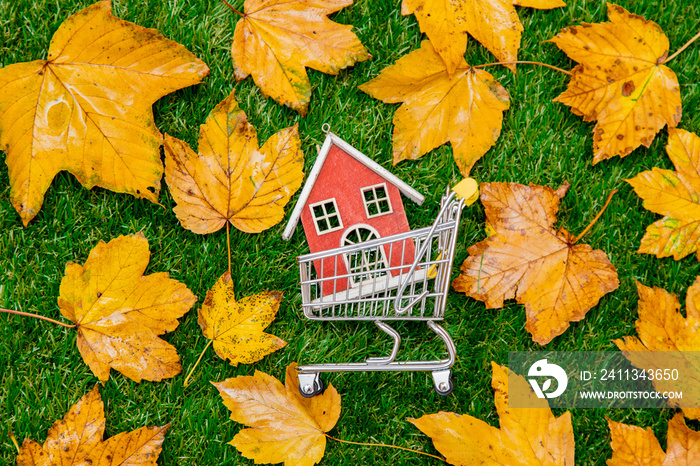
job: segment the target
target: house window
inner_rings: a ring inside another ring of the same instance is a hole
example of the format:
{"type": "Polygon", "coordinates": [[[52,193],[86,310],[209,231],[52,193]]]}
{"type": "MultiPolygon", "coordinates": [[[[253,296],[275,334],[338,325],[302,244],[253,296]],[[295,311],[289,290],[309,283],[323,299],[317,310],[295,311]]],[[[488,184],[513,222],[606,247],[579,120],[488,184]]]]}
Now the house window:
{"type": "MultiPolygon", "coordinates": [[[[384,276],[387,274],[387,270],[388,263],[381,244],[370,247],[359,247],[355,250],[344,255],[348,272],[350,276],[351,286],[363,281],[384,276]]],[[[347,230],[341,240],[341,246],[346,246],[355,245],[379,238],[378,232],[368,225],[359,225],[347,230]]]]}
{"type": "Polygon", "coordinates": [[[368,218],[376,217],[387,214],[392,213],[392,208],[388,194],[387,188],[385,183],[361,189],[363,197],[366,214],[368,218]]]}
{"type": "Polygon", "coordinates": [[[309,206],[311,210],[312,215],[317,234],[320,235],[341,229],[343,228],[342,222],[340,218],[339,213],[335,199],[332,198],[327,200],[316,203],[309,206]]]}

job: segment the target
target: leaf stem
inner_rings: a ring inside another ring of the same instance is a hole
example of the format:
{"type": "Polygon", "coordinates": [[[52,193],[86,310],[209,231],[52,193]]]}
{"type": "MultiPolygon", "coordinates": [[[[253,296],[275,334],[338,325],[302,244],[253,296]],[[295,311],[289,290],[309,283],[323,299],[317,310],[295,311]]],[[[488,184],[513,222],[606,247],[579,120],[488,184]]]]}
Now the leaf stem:
{"type": "Polygon", "coordinates": [[[9,434],[8,433],[10,439],[14,445],[17,450],[18,455],[21,451],[20,447],[13,433],[13,432],[10,431],[9,434]]]}
{"type": "Polygon", "coordinates": [[[380,443],[370,443],[356,442],[345,440],[339,439],[331,436],[325,433],[326,437],[337,442],[349,444],[362,446],[379,447],[385,447],[397,449],[431,457],[447,463],[446,459],[441,457],[420,451],[400,446],[380,443]]]}
{"type": "Polygon", "coordinates": [[[227,0],[221,0],[228,8],[237,14],[243,17],[246,16],[238,10],[233,7],[227,0]]]}
{"type": "Polygon", "coordinates": [[[196,367],[197,367],[209,346],[213,343],[213,340],[209,340],[209,341],[201,353],[198,359],[195,364],[191,369],[187,376],[183,384],[185,388],[189,385],[189,381],[196,367]]]}
{"type": "Polygon", "coordinates": [[[599,219],[605,211],[611,201],[614,194],[618,192],[618,189],[613,189],[610,193],[604,205],[601,210],[596,216],[582,232],[571,241],[571,245],[575,244],[578,240],[586,234],[599,219]]]}
{"type": "Polygon", "coordinates": [[[75,328],[76,325],[67,324],[50,318],[35,314],[19,311],[11,310],[0,308],[0,312],[30,317],[46,321],[68,328],[75,328]]]}
{"type": "Polygon", "coordinates": [[[501,62],[496,62],[479,65],[471,66],[476,69],[485,67],[490,66],[499,65],[522,64],[532,64],[547,67],[555,70],[570,76],[572,76],[572,72],[557,67],[555,66],[540,62],[530,61],[505,61],[501,62]]]}
{"type": "Polygon", "coordinates": [[[674,53],[663,61],[662,64],[668,63],[671,60],[681,53],[695,41],[699,38],[700,38],[700,32],[699,32],[694,36],[679,49],[674,53]]]}
{"type": "Polygon", "coordinates": [[[228,272],[230,276],[231,274],[231,255],[230,234],[230,225],[228,220],[227,219],[226,224],[227,241],[228,261],[228,272]]]}

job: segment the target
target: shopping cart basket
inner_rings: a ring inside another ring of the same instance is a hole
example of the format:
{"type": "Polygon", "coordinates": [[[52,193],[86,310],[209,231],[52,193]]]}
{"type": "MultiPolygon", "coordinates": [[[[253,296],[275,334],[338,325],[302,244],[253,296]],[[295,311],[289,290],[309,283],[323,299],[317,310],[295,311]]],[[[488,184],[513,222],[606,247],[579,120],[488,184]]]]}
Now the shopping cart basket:
{"type": "Polygon", "coordinates": [[[443,319],[449,286],[459,222],[463,207],[474,202],[478,196],[478,185],[473,179],[465,179],[442,197],[440,210],[432,226],[298,257],[301,281],[302,305],[305,317],[312,320],[331,321],[372,321],[393,339],[393,347],[389,355],[384,357],[372,357],[363,362],[306,365],[297,367],[301,394],[308,398],[322,392],[324,388],[320,376],[322,372],[361,371],[431,371],[436,392],[445,396],[452,392],[451,368],[455,361],[456,351],[454,343],[445,329],[436,322],[443,319]],[[423,361],[396,361],[401,341],[400,335],[386,321],[424,321],[446,346],[448,356],[444,359],[423,361]],[[403,258],[398,265],[390,265],[382,258],[393,257],[398,250],[403,258]],[[414,254],[413,260],[403,260],[406,250],[414,254]],[[324,267],[332,267],[332,273],[324,273],[324,267]]]}

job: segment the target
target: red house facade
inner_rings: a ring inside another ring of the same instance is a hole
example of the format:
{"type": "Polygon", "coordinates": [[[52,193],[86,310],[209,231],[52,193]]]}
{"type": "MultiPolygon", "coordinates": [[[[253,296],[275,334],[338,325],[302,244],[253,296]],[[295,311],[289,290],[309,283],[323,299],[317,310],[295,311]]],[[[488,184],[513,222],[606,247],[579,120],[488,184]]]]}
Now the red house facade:
{"type": "MultiPolygon", "coordinates": [[[[402,200],[402,194],[419,204],[425,200],[423,196],[365,155],[337,136],[329,132],[297,202],[283,235],[283,239],[290,239],[300,219],[301,220],[311,253],[329,251],[341,247],[388,236],[410,230],[402,200]]],[[[327,257],[314,262],[315,273],[321,278],[347,275],[348,271],[356,273],[360,270],[388,269],[393,276],[401,271],[400,265],[410,265],[414,259],[414,246],[412,241],[403,241],[400,246],[385,245],[371,253],[365,253],[362,257],[344,254],[327,257]]],[[[347,278],[324,283],[323,295],[353,287],[353,280],[347,278]]]]}

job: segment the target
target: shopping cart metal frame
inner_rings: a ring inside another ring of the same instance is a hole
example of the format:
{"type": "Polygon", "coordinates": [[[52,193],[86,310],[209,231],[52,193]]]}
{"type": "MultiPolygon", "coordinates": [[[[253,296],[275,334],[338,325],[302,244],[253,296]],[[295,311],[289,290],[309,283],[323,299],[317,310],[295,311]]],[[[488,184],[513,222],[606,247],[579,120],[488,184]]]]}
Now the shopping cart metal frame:
{"type": "Polygon", "coordinates": [[[456,361],[456,346],[448,333],[438,322],[443,319],[450,282],[454,253],[461,214],[466,201],[448,189],[441,201],[440,210],[432,226],[325,251],[303,255],[297,258],[300,269],[302,304],[304,315],[307,319],[325,321],[373,321],[377,327],[392,338],[393,346],[389,355],[382,357],[371,357],[362,362],[315,364],[299,366],[298,373],[300,392],[304,397],[311,397],[324,391],[320,373],[327,372],[372,371],[431,371],[435,389],[438,394],[445,396],[452,392],[451,368],[456,361]],[[425,321],[429,329],[436,334],[446,347],[447,357],[443,359],[396,361],[402,338],[386,321],[425,321]],[[392,258],[393,247],[401,247],[402,255],[406,250],[407,241],[413,241],[415,254],[412,263],[403,260],[397,265],[385,265],[372,269],[372,257],[377,258],[380,253],[392,258]],[[314,263],[322,268],[329,258],[333,258],[334,268],[338,271],[338,261],[345,261],[347,273],[325,277],[323,271],[316,273],[314,263]],[[359,270],[354,270],[348,263],[359,257],[360,263],[359,270]],[[429,310],[429,301],[434,301],[434,306],[429,310]],[[345,281],[345,286],[337,286],[345,281]]]}

